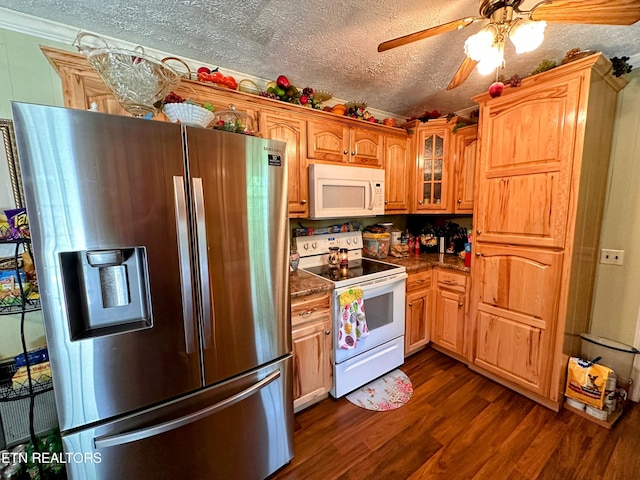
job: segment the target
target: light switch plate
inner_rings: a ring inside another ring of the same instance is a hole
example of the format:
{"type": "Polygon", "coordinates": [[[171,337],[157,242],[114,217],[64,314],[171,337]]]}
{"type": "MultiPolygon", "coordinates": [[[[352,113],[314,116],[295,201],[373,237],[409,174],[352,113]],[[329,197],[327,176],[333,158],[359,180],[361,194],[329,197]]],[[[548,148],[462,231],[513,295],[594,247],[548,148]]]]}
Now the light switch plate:
{"type": "Polygon", "coordinates": [[[600,263],[605,264],[619,265],[619,266],[623,265],[624,250],[607,249],[601,249],[600,263]]]}

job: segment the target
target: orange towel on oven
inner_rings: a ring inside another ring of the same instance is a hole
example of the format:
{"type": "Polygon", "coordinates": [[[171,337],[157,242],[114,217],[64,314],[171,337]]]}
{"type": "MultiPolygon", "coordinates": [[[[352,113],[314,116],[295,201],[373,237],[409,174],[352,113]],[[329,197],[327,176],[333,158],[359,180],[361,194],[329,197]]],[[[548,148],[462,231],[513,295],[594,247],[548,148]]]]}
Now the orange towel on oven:
{"type": "Polygon", "coordinates": [[[338,347],[342,349],[351,349],[356,348],[358,340],[369,335],[369,333],[366,322],[363,295],[362,289],[355,288],[347,291],[339,295],[340,311],[339,326],[338,347]]]}

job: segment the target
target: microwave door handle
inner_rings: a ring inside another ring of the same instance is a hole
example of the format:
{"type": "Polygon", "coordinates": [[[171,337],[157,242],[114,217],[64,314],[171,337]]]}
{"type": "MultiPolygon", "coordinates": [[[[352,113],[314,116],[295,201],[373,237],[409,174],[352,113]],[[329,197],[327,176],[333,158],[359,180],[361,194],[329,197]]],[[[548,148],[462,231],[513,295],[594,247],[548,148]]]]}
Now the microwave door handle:
{"type": "Polygon", "coordinates": [[[207,233],[206,225],[203,186],[202,178],[192,178],[197,237],[198,269],[200,278],[202,310],[202,320],[204,347],[206,349],[210,346],[212,335],[212,325],[215,320],[212,314],[211,296],[209,271],[207,233]]]}
{"type": "Polygon", "coordinates": [[[174,192],[174,201],[179,265],[181,289],[182,301],[182,310],[186,353],[191,354],[195,352],[194,309],[192,293],[192,288],[191,265],[189,258],[189,236],[187,212],[186,197],[183,176],[173,176],[174,192]]]}
{"type": "Polygon", "coordinates": [[[369,186],[370,200],[370,204],[368,208],[368,210],[373,210],[374,202],[374,192],[373,181],[371,180],[369,180],[369,186]]]}

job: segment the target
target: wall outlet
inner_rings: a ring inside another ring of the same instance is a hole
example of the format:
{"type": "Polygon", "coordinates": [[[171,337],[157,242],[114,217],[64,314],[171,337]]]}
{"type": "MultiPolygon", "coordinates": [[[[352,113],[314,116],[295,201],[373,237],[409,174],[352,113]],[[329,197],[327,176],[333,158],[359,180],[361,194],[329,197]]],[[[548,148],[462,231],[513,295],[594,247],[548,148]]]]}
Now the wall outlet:
{"type": "Polygon", "coordinates": [[[624,250],[605,249],[601,249],[600,263],[605,264],[619,265],[623,265],[624,250]]]}

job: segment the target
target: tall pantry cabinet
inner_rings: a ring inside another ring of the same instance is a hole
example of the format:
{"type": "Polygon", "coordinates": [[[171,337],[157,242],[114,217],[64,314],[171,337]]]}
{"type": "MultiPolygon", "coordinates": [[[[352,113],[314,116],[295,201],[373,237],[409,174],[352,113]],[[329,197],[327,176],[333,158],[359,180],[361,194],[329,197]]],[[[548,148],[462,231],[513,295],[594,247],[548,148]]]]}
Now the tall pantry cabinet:
{"type": "Polygon", "coordinates": [[[471,322],[474,329],[473,368],[555,410],[561,406],[568,357],[579,354],[579,333],[588,331],[610,152],[617,93],[627,82],[611,75],[611,62],[601,54],[594,54],[524,80],[519,88],[507,88],[501,97],[493,99],[486,94],[473,98],[480,106],[480,143],[477,171],[477,197],[474,210],[474,229],[471,322]]]}

